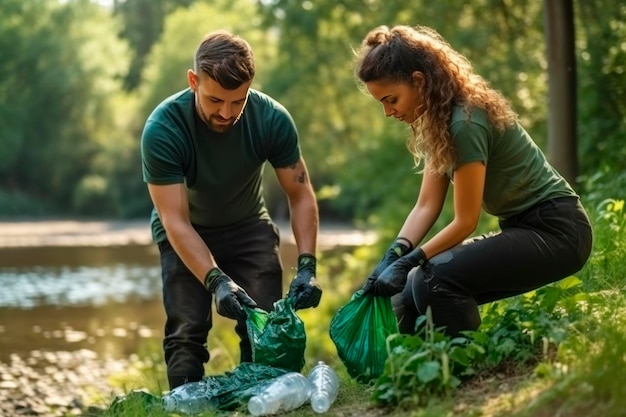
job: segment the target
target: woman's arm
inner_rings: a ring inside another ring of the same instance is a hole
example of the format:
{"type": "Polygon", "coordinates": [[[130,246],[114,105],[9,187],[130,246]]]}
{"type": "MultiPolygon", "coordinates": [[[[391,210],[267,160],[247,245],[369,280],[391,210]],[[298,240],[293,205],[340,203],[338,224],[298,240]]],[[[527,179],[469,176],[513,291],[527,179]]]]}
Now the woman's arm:
{"type": "Polygon", "coordinates": [[[440,214],[445,201],[446,194],[449,186],[449,180],[446,176],[430,172],[428,164],[426,164],[422,180],[420,191],[415,205],[408,215],[398,235],[409,240],[414,247],[417,247],[424,238],[435,222],[440,214]]]}
{"type": "Polygon", "coordinates": [[[476,229],[480,216],[482,205],[486,171],[486,167],[482,161],[477,161],[460,166],[454,173],[454,218],[449,224],[421,246],[421,248],[428,259],[460,243],[468,237],[476,229]]]}

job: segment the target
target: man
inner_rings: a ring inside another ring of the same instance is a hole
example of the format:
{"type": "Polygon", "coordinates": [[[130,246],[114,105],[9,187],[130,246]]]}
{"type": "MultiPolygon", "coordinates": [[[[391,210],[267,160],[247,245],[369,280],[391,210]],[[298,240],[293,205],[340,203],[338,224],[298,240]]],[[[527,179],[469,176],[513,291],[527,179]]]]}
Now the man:
{"type": "Polygon", "coordinates": [[[316,249],[319,218],[317,204],[304,160],[301,155],[296,127],[288,111],[274,99],[250,87],[255,74],[254,54],[246,41],[228,32],[217,31],[206,36],[197,49],[193,70],[187,70],[188,88],[164,100],[150,115],[144,128],[141,142],[143,175],[154,205],[151,222],[153,238],[158,243],[161,259],[164,305],[167,318],[163,345],[170,388],[202,379],[209,354],[206,344],[208,333],[212,326],[211,302],[214,297],[217,313],[237,321],[235,329],[240,338],[240,358],[243,363],[253,360],[246,328],[244,306],[261,308],[271,312],[274,302],[282,298],[282,266],[279,254],[279,233],[269,215],[263,196],[262,173],[266,160],[272,165],[289,202],[291,224],[299,253],[297,273],[290,286],[288,296],[294,298],[296,310],[319,305],[322,291],[316,282],[316,249]]]}

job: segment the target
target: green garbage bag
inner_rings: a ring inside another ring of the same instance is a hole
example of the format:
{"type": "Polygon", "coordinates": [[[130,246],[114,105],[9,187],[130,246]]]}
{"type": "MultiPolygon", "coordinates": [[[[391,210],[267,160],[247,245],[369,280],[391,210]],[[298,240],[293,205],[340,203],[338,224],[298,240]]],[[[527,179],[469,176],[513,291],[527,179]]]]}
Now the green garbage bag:
{"type": "Polygon", "coordinates": [[[364,295],[360,289],[352,297],[348,303],[339,309],[331,321],[329,330],[330,336],[337,349],[338,355],[346,367],[349,375],[358,381],[366,383],[377,378],[382,374],[388,354],[386,344],[386,340],[389,335],[398,333],[398,324],[391,305],[391,299],[387,297],[376,297],[369,295],[364,295]]]}
{"type": "Polygon", "coordinates": [[[304,325],[301,319],[297,316],[292,298],[288,297],[275,302],[273,311],[268,313],[259,308],[251,309],[246,307],[248,315],[247,322],[248,335],[251,342],[253,361],[255,363],[282,368],[297,372],[301,371],[305,362],[304,354],[306,345],[306,337],[304,325]]]}
{"type": "MultiPolygon", "coordinates": [[[[226,411],[238,408],[246,404],[251,397],[258,394],[278,377],[290,371],[283,369],[246,362],[239,365],[232,371],[223,374],[206,376],[201,380],[190,382],[176,387],[162,397],[158,404],[163,411],[186,414],[201,413],[219,410],[226,411]]],[[[135,395],[122,401],[117,401],[110,409],[118,413],[112,415],[121,415],[120,411],[126,410],[135,411],[144,409],[150,411],[149,404],[150,397],[145,398],[135,395]]],[[[124,415],[137,415],[132,413],[124,415]]]]}
{"type": "Polygon", "coordinates": [[[251,397],[259,393],[277,377],[290,371],[286,369],[250,363],[241,363],[232,371],[221,375],[207,376],[202,379],[208,386],[212,386],[212,392],[219,410],[232,410],[246,404],[251,397]]]}
{"type": "Polygon", "coordinates": [[[106,415],[116,416],[117,415],[131,415],[130,413],[137,410],[143,410],[147,411],[156,410],[161,406],[160,398],[145,391],[141,390],[133,390],[124,395],[119,395],[115,397],[106,412],[106,415]]]}

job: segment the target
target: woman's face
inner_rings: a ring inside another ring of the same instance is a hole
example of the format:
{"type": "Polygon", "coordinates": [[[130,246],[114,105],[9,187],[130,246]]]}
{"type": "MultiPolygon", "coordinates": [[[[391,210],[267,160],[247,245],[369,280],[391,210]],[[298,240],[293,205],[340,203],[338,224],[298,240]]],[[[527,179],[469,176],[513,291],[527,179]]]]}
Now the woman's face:
{"type": "Polygon", "coordinates": [[[393,116],[398,120],[409,124],[413,123],[423,112],[423,108],[420,99],[418,83],[393,82],[383,81],[373,81],[365,83],[370,94],[378,101],[382,103],[385,115],[388,117],[393,116]]]}

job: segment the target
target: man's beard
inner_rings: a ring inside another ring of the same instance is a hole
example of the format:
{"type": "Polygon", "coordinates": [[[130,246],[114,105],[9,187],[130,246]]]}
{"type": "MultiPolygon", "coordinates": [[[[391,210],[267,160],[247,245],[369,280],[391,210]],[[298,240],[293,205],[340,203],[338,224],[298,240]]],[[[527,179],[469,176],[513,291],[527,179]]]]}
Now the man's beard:
{"type": "Polygon", "coordinates": [[[199,111],[199,116],[200,118],[210,130],[219,133],[223,133],[231,129],[234,125],[239,119],[239,117],[233,118],[231,123],[226,123],[227,121],[222,119],[218,116],[207,117],[199,101],[196,98],[196,105],[199,111]],[[224,122],[219,124],[215,122],[217,121],[224,122]]]}

